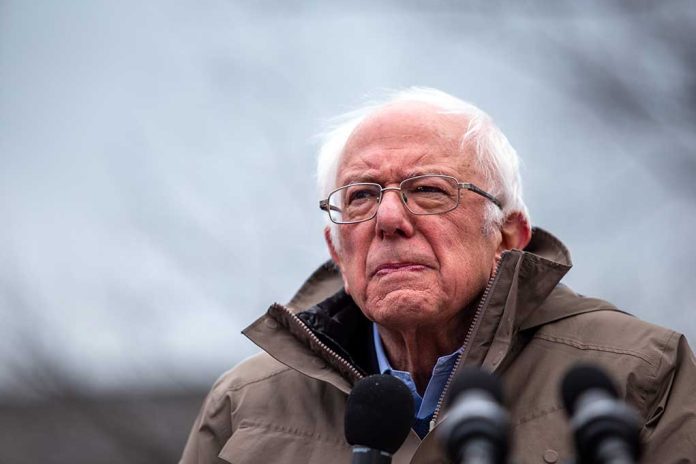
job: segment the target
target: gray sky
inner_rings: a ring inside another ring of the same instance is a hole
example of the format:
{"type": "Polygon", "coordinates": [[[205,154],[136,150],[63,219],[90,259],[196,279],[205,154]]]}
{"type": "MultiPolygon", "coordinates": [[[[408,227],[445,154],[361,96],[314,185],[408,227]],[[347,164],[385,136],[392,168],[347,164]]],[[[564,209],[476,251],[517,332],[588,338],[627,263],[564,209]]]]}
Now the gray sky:
{"type": "Polygon", "coordinates": [[[0,390],[31,382],[39,389],[47,388],[45,378],[66,379],[91,389],[205,384],[256,348],[238,333],[275,301],[285,302],[313,269],[326,259],[314,182],[315,138],[327,120],[386,88],[421,85],[439,88],[479,105],[493,116],[521,155],[526,196],[534,223],[553,232],[569,246],[576,264],[566,281],[581,293],[602,297],[649,321],[674,328],[696,339],[696,322],[691,313],[696,296],[695,231],[696,111],[694,7],[685,1],[643,7],[640,2],[583,2],[582,8],[563,2],[524,2],[524,6],[491,2],[364,2],[324,4],[280,1],[240,2],[211,0],[204,2],[6,2],[0,3],[0,242],[0,390]]]}

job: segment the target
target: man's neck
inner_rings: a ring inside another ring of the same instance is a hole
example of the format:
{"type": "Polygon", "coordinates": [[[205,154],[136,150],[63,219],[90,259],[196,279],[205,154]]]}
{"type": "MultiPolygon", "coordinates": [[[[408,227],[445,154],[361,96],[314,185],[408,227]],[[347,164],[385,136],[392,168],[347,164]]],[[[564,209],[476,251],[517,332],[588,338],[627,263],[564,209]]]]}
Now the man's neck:
{"type": "Polygon", "coordinates": [[[409,372],[416,385],[418,393],[423,395],[428,384],[434,367],[440,357],[451,354],[461,347],[471,321],[471,317],[464,317],[459,323],[451,324],[447,328],[437,327],[419,328],[407,331],[399,330],[391,330],[385,327],[377,325],[378,331],[386,354],[392,367],[398,370],[409,372]]]}

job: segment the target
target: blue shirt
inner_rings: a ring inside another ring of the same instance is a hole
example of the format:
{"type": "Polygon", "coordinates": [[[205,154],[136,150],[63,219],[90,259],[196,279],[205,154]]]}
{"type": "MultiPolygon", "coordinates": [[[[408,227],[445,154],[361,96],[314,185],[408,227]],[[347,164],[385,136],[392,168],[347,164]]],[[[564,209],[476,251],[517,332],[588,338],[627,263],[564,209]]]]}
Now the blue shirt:
{"type": "Polygon", "coordinates": [[[415,420],[414,429],[422,437],[429,431],[429,424],[441,395],[458,357],[461,352],[461,348],[453,353],[438,358],[423,396],[421,397],[409,372],[396,370],[392,368],[387,357],[376,326],[373,322],[373,339],[380,373],[394,376],[403,381],[410,390],[414,398],[415,420]]]}

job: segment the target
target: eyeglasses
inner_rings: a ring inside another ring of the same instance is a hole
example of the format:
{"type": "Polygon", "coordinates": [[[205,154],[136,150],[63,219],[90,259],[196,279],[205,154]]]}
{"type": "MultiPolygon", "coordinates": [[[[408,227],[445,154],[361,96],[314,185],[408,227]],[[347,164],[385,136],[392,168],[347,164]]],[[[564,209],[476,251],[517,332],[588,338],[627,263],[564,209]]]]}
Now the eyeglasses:
{"type": "Polygon", "coordinates": [[[398,191],[400,198],[407,210],[416,215],[429,215],[446,213],[458,207],[460,202],[460,189],[468,190],[487,198],[502,210],[502,204],[497,198],[471,183],[461,183],[454,177],[443,175],[430,174],[413,177],[406,179],[400,183],[399,187],[384,187],[375,183],[354,183],[339,188],[331,192],[327,199],[319,201],[319,207],[328,213],[331,221],[338,224],[349,224],[367,221],[375,217],[385,191],[398,191]]]}

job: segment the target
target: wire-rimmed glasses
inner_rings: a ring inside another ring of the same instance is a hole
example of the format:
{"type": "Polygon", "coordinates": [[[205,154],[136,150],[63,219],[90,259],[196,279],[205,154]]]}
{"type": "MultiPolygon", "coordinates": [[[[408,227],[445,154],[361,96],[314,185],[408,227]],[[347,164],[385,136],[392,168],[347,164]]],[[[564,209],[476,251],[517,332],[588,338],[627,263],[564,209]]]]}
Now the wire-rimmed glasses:
{"type": "Polygon", "coordinates": [[[328,213],[331,221],[338,224],[352,224],[370,220],[375,217],[384,192],[389,191],[398,192],[399,197],[409,212],[416,215],[429,215],[446,213],[458,207],[460,202],[460,193],[462,189],[471,191],[484,197],[502,209],[502,204],[497,198],[473,184],[460,182],[454,177],[436,174],[429,174],[409,178],[402,181],[398,187],[383,187],[379,184],[365,182],[353,183],[339,188],[331,192],[327,199],[319,201],[319,207],[328,213]]]}

